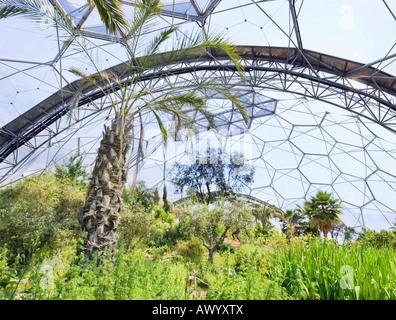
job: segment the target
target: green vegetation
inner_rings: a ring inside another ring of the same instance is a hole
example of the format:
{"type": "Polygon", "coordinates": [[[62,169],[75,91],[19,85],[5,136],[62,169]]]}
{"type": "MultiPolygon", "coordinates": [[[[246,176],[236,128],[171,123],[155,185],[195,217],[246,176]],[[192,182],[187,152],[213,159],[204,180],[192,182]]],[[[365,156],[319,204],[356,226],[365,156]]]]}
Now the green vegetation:
{"type": "Polygon", "coordinates": [[[185,237],[195,236],[201,239],[203,246],[208,249],[208,257],[209,261],[213,261],[214,254],[220,247],[223,243],[226,236],[229,231],[238,230],[252,222],[253,217],[249,206],[242,201],[228,201],[224,199],[217,203],[208,205],[200,203],[192,203],[184,205],[181,211],[180,218],[179,229],[185,237]]]}
{"type": "Polygon", "coordinates": [[[169,210],[163,209],[164,195],[138,181],[133,191],[124,190],[122,221],[119,230],[121,237],[115,257],[104,253],[99,264],[89,261],[80,264],[75,243],[81,246],[85,240],[79,238],[75,212],[84,200],[87,185],[83,183],[84,171],[74,176],[80,163],[74,160],[57,167],[56,173],[48,172],[27,178],[0,191],[0,299],[25,299],[29,300],[62,299],[98,300],[103,299],[213,299],[218,300],[241,299],[307,300],[311,299],[348,300],[365,299],[396,300],[396,231],[374,231],[366,229],[359,233],[356,241],[340,242],[314,235],[303,228],[314,228],[303,210],[288,211],[285,215],[271,215],[264,205],[262,215],[256,212],[258,206],[252,206],[242,199],[221,199],[208,205],[191,198],[178,208],[168,200],[169,210]],[[241,241],[230,242],[233,230],[241,224],[245,226],[239,236],[241,241]],[[283,232],[275,229],[266,215],[283,223],[283,232]],[[300,235],[293,231],[296,226],[301,230],[300,235]],[[58,173],[72,172],[72,176],[58,173]]]}
{"type": "Polygon", "coordinates": [[[65,176],[63,180],[58,179],[56,174],[49,172],[44,172],[43,174],[26,178],[17,184],[0,191],[0,244],[7,247],[9,253],[13,259],[25,260],[32,255],[36,248],[47,246],[53,249],[61,248],[78,236],[76,215],[77,207],[82,204],[85,194],[85,188],[79,183],[65,176]]]}
{"type": "Polygon", "coordinates": [[[308,243],[301,242],[281,248],[274,258],[269,278],[283,286],[292,298],[301,299],[352,300],[382,300],[396,300],[396,258],[395,251],[390,247],[386,246],[379,248],[360,243],[349,245],[345,244],[340,245],[331,241],[319,241],[315,240],[308,243]],[[341,285],[341,279],[345,280],[346,287],[341,285]]]}

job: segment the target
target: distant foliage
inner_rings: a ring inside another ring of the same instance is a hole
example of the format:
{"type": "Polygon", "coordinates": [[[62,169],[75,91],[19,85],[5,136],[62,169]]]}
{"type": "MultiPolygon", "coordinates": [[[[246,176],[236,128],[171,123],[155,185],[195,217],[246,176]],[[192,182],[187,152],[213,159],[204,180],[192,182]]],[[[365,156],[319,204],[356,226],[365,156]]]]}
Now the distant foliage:
{"type": "Polygon", "coordinates": [[[156,203],[156,199],[155,192],[150,189],[146,185],[143,181],[138,181],[135,187],[132,191],[128,189],[124,189],[123,200],[124,203],[127,203],[133,206],[136,205],[142,206],[146,211],[151,211],[156,203]]]}
{"type": "Polygon", "coordinates": [[[396,250],[396,229],[391,230],[393,231],[382,230],[378,232],[364,228],[363,228],[362,232],[359,233],[358,240],[359,241],[378,248],[385,247],[392,247],[396,250]]]}
{"type": "Polygon", "coordinates": [[[174,225],[175,219],[172,213],[159,206],[159,197],[157,189],[153,190],[147,187],[144,182],[139,181],[133,191],[126,189],[124,190],[123,205],[123,210],[121,216],[121,223],[118,232],[124,236],[126,248],[132,248],[144,244],[153,247],[157,247],[170,243],[169,234],[174,225]]]}
{"type": "Polygon", "coordinates": [[[342,212],[341,210],[343,209],[340,205],[340,199],[334,199],[332,195],[327,193],[326,191],[319,191],[315,196],[311,196],[309,201],[305,202],[303,207],[298,206],[296,212],[309,219],[309,224],[305,230],[305,233],[309,233],[314,234],[320,230],[326,239],[328,234],[333,232],[335,226],[340,226],[342,222],[339,216],[342,212]]]}
{"type": "Polygon", "coordinates": [[[253,216],[250,207],[240,199],[232,202],[223,199],[215,204],[208,205],[204,203],[186,203],[181,210],[179,228],[181,234],[187,238],[194,236],[199,238],[202,242],[203,246],[209,251],[209,260],[212,261],[214,253],[218,250],[223,243],[227,233],[229,233],[246,228],[253,223],[253,216]]]}
{"type": "Polygon", "coordinates": [[[119,232],[124,238],[125,245],[127,249],[135,247],[139,245],[142,241],[144,239],[151,236],[155,230],[155,224],[153,214],[147,211],[145,207],[142,204],[138,203],[133,204],[129,203],[123,203],[123,209],[121,219],[121,223],[119,228],[119,232]]]}
{"type": "Polygon", "coordinates": [[[171,210],[171,206],[167,198],[167,190],[166,185],[164,185],[163,190],[163,208],[165,211],[166,212],[170,212],[171,210]]]}
{"type": "Polygon", "coordinates": [[[83,165],[83,157],[77,154],[70,156],[70,158],[61,165],[55,163],[55,176],[58,180],[63,181],[68,181],[85,186],[87,183],[87,174],[84,166],[83,165]]]}

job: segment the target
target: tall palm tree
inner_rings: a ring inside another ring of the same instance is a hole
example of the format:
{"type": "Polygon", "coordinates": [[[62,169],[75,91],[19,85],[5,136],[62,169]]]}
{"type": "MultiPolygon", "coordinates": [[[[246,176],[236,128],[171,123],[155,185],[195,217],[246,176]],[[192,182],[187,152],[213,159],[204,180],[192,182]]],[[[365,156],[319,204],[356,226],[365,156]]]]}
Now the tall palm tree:
{"type": "Polygon", "coordinates": [[[303,212],[308,216],[309,220],[309,224],[311,228],[315,228],[320,230],[323,234],[324,238],[327,238],[328,233],[331,232],[335,225],[341,225],[341,220],[339,216],[342,212],[341,211],[342,208],[339,204],[339,200],[332,198],[331,194],[326,193],[328,192],[319,191],[316,196],[312,196],[310,200],[305,202],[303,212]]]}
{"type": "MultiPolygon", "coordinates": [[[[243,79],[243,68],[234,47],[220,35],[197,31],[188,35],[179,34],[179,41],[165,54],[159,55],[162,46],[178,32],[178,28],[173,26],[156,33],[155,20],[161,9],[159,0],[138,0],[135,4],[132,17],[129,22],[120,16],[118,2],[114,0],[96,0],[88,3],[94,2],[110,33],[117,33],[118,28],[123,30],[126,48],[129,55],[127,78],[120,79],[117,75],[99,70],[85,48],[83,41],[78,42],[76,37],[62,12],[54,12],[58,15],[54,21],[60,21],[60,26],[65,29],[83,49],[97,71],[94,75],[86,75],[74,68],[69,70],[82,78],[84,84],[93,84],[107,96],[113,111],[113,119],[109,126],[105,126],[92,173],[84,206],[80,208],[77,215],[80,225],[80,234],[85,236],[82,251],[85,260],[90,260],[96,251],[99,258],[107,248],[115,253],[118,240],[117,229],[120,222],[123,191],[129,169],[128,152],[133,147],[134,119],[141,119],[142,112],[149,112],[153,114],[161,131],[165,143],[167,135],[162,119],[163,114],[171,114],[176,121],[176,131],[183,126],[194,127],[194,122],[190,115],[192,109],[204,115],[210,125],[213,125],[212,116],[205,108],[205,101],[202,93],[206,90],[214,91],[228,99],[238,108],[247,123],[248,117],[246,111],[227,85],[221,83],[215,78],[206,78],[200,79],[192,77],[174,84],[171,89],[156,94],[156,78],[182,57],[191,52],[203,51],[209,48],[219,49],[226,53],[243,79]],[[138,81],[144,77],[143,85],[138,81]],[[100,6],[98,2],[109,4],[100,6]],[[148,71],[152,76],[147,78],[148,71]]],[[[0,0],[0,16],[24,15],[35,18],[41,15],[54,14],[41,9],[38,4],[44,0],[0,0]],[[12,4],[8,7],[1,4],[8,1],[12,4]],[[30,3],[30,7],[25,4],[30,3]]],[[[83,87],[77,89],[71,105],[71,111],[77,107],[83,87]]]]}

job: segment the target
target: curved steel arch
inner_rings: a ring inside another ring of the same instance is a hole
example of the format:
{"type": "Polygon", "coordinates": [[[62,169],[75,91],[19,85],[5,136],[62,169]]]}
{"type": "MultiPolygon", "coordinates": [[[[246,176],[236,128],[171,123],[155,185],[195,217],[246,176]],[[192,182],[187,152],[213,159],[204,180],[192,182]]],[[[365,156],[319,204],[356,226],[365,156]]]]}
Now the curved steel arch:
{"type": "MultiPolygon", "coordinates": [[[[287,92],[330,103],[376,122],[390,130],[396,133],[396,106],[392,99],[396,98],[396,77],[364,64],[311,51],[294,48],[243,46],[237,46],[237,50],[244,62],[247,78],[247,85],[253,87],[262,87],[287,92]]],[[[0,163],[4,161],[20,147],[26,144],[41,132],[61,119],[69,110],[69,105],[77,89],[83,87],[79,108],[103,97],[105,93],[94,85],[85,83],[81,80],[76,80],[49,97],[0,129],[0,163]]],[[[228,63],[228,57],[221,51],[210,49],[191,52],[177,60],[174,67],[154,75],[159,78],[182,75],[193,72],[221,72],[230,80],[236,73],[235,67],[228,63]]],[[[130,68],[130,62],[125,62],[104,71],[114,73],[124,80],[135,70],[130,68]]],[[[164,53],[158,56],[157,62],[153,67],[159,67],[163,65],[169,53],[164,53]]],[[[13,160],[8,162],[15,167],[23,160],[14,154],[13,160]]],[[[150,79],[154,74],[148,74],[142,81],[150,79]]],[[[33,143],[31,147],[32,153],[38,148],[33,143]]],[[[52,131],[49,139],[58,133],[52,131]]]]}

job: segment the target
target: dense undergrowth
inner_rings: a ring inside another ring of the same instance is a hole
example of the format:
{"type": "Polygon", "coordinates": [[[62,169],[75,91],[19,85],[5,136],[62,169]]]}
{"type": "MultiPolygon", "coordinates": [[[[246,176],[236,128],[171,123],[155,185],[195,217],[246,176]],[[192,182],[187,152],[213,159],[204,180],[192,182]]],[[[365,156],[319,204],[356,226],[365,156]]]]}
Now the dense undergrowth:
{"type": "Polygon", "coordinates": [[[78,241],[78,228],[75,216],[77,207],[83,203],[86,187],[83,181],[78,180],[58,167],[56,173],[47,172],[41,175],[23,179],[20,183],[0,191],[0,300],[110,300],[138,300],[159,299],[163,300],[196,299],[221,300],[316,300],[320,299],[339,300],[396,300],[396,231],[381,231],[363,230],[354,241],[347,240],[341,241],[325,240],[311,234],[297,236],[287,232],[276,231],[268,224],[265,228],[257,223],[240,234],[240,247],[231,247],[227,241],[215,250],[212,262],[208,257],[208,250],[202,244],[208,237],[226,234],[229,239],[233,228],[224,234],[227,222],[240,223],[231,219],[223,221],[221,216],[211,216],[208,212],[194,222],[181,212],[165,210],[159,203],[158,195],[143,187],[136,188],[133,193],[125,193],[119,248],[115,257],[103,258],[100,266],[95,263],[80,265],[76,262],[76,245],[78,241]]]}
{"type": "Polygon", "coordinates": [[[89,264],[82,266],[73,263],[74,255],[70,246],[68,255],[65,251],[50,255],[48,251],[36,252],[28,265],[16,272],[5,268],[4,251],[0,265],[2,291],[0,293],[3,299],[13,299],[42,300],[46,299],[83,300],[93,300],[112,299],[123,300],[172,299],[212,299],[217,300],[258,299],[262,300],[315,299],[344,300],[368,299],[381,300],[396,299],[396,255],[392,248],[381,248],[359,243],[341,245],[332,241],[312,240],[308,242],[295,239],[287,242],[281,235],[263,247],[256,244],[244,244],[233,250],[225,250],[216,254],[212,264],[205,259],[197,261],[186,260],[179,255],[161,256],[154,258],[142,250],[134,249],[125,251],[121,248],[114,261],[109,258],[103,260],[101,265],[89,264]],[[189,281],[192,274],[195,276],[193,284],[189,281]]]}

